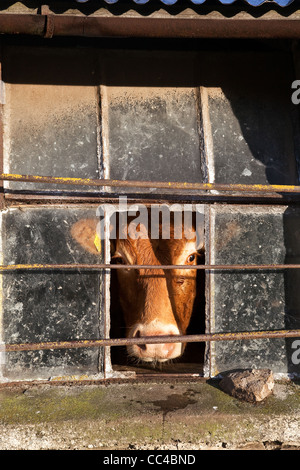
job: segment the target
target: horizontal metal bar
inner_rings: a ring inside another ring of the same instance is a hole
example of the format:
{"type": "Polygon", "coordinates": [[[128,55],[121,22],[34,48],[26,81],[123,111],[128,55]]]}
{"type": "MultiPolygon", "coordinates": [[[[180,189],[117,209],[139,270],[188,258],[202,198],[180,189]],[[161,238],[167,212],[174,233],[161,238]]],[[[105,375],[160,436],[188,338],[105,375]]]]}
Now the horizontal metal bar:
{"type": "Polygon", "coordinates": [[[104,269],[142,269],[165,270],[176,269],[180,270],[184,269],[205,270],[273,270],[296,269],[300,269],[300,264],[267,264],[263,265],[251,264],[235,265],[237,264],[227,265],[139,265],[89,264],[69,263],[71,264],[28,264],[6,265],[0,265],[0,272],[4,272],[24,270],[32,271],[47,270],[85,270],[100,271],[104,269]]]}
{"type": "Polygon", "coordinates": [[[294,330],[283,330],[261,331],[240,332],[220,333],[203,334],[193,335],[167,335],[133,338],[102,339],[69,341],[47,342],[31,343],[9,344],[0,344],[0,351],[10,352],[17,351],[43,350],[60,349],[88,348],[95,347],[122,346],[138,344],[182,343],[224,341],[261,339],[276,338],[283,338],[300,337],[300,329],[294,330]]]}
{"type": "MultiPolygon", "coordinates": [[[[168,192],[156,191],[154,195],[144,192],[126,193],[128,205],[135,204],[151,205],[170,204],[176,203],[185,204],[199,203],[204,204],[218,203],[237,204],[274,205],[286,205],[290,203],[299,205],[300,199],[299,194],[283,193],[259,193],[237,193],[228,191],[224,192],[200,191],[197,194],[189,192],[168,192]]],[[[87,204],[118,204],[120,195],[119,191],[109,193],[100,191],[87,192],[74,190],[42,189],[20,190],[10,188],[5,190],[5,200],[13,205],[42,203],[45,204],[78,204],[82,205],[87,204]]]]}
{"type": "Polygon", "coordinates": [[[204,183],[177,182],[145,181],[138,181],[103,179],[76,178],[30,175],[9,174],[1,173],[0,180],[8,181],[37,183],[60,184],[75,186],[75,185],[99,187],[138,188],[154,188],[170,190],[182,190],[213,191],[250,192],[261,193],[293,193],[300,194],[300,185],[286,185],[236,184],[204,183]]]}

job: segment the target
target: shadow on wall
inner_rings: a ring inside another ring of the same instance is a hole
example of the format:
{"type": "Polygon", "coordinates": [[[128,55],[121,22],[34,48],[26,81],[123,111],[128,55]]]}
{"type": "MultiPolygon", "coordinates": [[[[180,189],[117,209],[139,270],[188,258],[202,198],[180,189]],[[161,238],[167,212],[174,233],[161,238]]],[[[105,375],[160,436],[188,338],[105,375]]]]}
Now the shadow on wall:
{"type": "MultiPolygon", "coordinates": [[[[284,273],[285,299],[285,329],[300,329],[300,269],[287,269],[284,273]]],[[[285,264],[300,264],[300,208],[287,208],[283,216],[284,243],[286,251],[285,264]]],[[[287,363],[288,371],[291,375],[300,376],[300,356],[297,352],[300,348],[299,342],[300,338],[287,338],[286,343],[287,363]]]]}
{"type": "MultiPolygon", "coordinates": [[[[215,86],[221,88],[222,92],[218,100],[214,95],[210,100],[210,108],[214,146],[216,182],[224,182],[256,184],[285,184],[290,185],[299,184],[298,170],[299,162],[299,111],[291,101],[293,74],[291,54],[279,52],[275,57],[274,53],[246,55],[233,54],[226,58],[227,66],[220,67],[221,71],[215,86]]],[[[278,240],[278,249],[285,249],[285,264],[300,263],[300,209],[291,205],[283,211],[283,240],[278,240]]],[[[285,300],[284,323],[286,329],[300,329],[300,270],[289,269],[284,271],[284,292],[285,300]]],[[[295,338],[285,340],[286,349],[287,373],[300,375],[300,365],[295,363],[295,338]]]]}

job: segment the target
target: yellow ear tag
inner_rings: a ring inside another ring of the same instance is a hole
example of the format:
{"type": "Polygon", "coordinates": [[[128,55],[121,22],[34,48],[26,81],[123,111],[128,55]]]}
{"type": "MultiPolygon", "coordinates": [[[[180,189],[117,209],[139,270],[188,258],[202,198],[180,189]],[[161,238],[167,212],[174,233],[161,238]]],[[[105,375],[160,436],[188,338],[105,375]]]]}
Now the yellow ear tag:
{"type": "Polygon", "coordinates": [[[101,240],[98,234],[97,233],[94,240],[94,244],[98,252],[101,252],[101,240]]]}

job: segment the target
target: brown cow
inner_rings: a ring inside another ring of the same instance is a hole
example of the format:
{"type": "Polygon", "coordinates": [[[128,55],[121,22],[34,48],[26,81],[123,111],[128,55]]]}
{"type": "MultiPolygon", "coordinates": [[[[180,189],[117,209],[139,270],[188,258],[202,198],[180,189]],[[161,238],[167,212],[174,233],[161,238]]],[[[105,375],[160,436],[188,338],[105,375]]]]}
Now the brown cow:
{"type": "MultiPolygon", "coordinates": [[[[136,269],[127,269],[117,269],[119,285],[120,300],[127,330],[127,337],[145,337],[161,335],[176,335],[185,334],[190,321],[196,294],[196,269],[178,269],[170,270],[142,268],[136,269]]],[[[203,250],[203,225],[196,228],[201,231],[200,242],[194,229],[188,234],[188,238],[183,234],[182,238],[174,238],[174,225],[171,221],[169,239],[161,238],[161,225],[158,239],[148,238],[148,230],[140,223],[138,227],[140,236],[136,236],[136,231],[132,233],[129,220],[125,228],[126,234],[118,237],[114,242],[112,252],[112,263],[127,265],[196,265],[199,251],[203,250]]],[[[162,344],[151,344],[131,345],[127,348],[129,355],[146,362],[163,362],[180,356],[183,352],[185,346],[181,343],[164,343],[162,344]]],[[[95,253],[96,220],[80,220],[72,228],[71,232],[74,239],[90,252],[95,253]]]]}

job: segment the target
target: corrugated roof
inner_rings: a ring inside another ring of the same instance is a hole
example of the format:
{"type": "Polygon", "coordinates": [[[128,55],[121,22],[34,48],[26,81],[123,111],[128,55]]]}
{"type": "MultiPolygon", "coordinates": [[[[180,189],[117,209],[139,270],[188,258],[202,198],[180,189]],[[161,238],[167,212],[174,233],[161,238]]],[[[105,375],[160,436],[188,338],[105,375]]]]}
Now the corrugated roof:
{"type": "MultiPolygon", "coordinates": [[[[288,6],[296,0],[244,0],[244,2],[252,6],[259,6],[265,3],[272,4],[276,4],[283,7],[288,6]]],[[[171,5],[176,4],[178,0],[160,0],[163,4],[167,5],[171,5]]],[[[229,5],[234,3],[238,0],[219,0],[220,3],[224,5],[229,5]]],[[[188,0],[195,5],[200,5],[204,3],[209,0],[188,0]]],[[[150,2],[152,0],[131,0],[135,3],[140,5],[145,4],[150,2]]],[[[115,4],[120,0],[104,0],[108,4],[115,4]]],[[[75,0],[79,3],[85,3],[90,0],[75,0]]]]}

